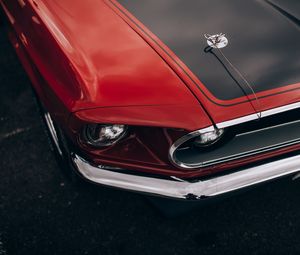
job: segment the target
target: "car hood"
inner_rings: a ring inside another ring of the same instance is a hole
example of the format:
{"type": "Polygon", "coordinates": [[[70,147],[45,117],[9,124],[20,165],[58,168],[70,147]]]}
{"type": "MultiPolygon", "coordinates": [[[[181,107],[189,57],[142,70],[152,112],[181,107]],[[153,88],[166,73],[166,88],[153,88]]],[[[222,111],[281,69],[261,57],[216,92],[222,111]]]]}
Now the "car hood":
{"type": "Polygon", "coordinates": [[[142,1],[120,0],[108,0],[112,7],[154,48],[176,71],[205,106],[216,123],[263,111],[285,105],[293,104],[300,101],[300,21],[300,1],[287,0],[259,1],[221,0],[203,0],[199,1],[167,0],[160,1],[146,0],[142,1]],[[213,35],[223,32],[228,40],[228,45],[221,50],[208,48],[207,40],[204,35],[209,34],[213,35]]]}
{"type": "MultiPolygon", "coordinates": [[[[300,62],[299,3],[291,0],[283,1],[197,0],[186,1],[180,0],[165,0],[161,1],[145,0],[141,1],[119,0],[54,1],[36,0],[33,8],[48,28],[67,57],[80,85],[80,97],[70,101],[72,111],[95,108],[114,107],[134,107],[143,106],[159,108],[172,119],[177,108],[189,110],[181,110],[175,126],[180,127],[185,115],[198,122],[191,128],[200,128],[212,123],[218,124],[242,118],[251,115],[259,118],[259,112],[281,107],[285,110],[290,108],[285,106],[297,104],[300,100],[300,62]],[[224,56],[217,50],[209,50],[204,34],[225,33],[229,43],[222,51],[224,56]],[[199,116],[205,114],[205,123],[199,116]],[[173,107],[172,116],[168,114],[173,107]]],[[[159,125],[162,120],[153,121],[154,113],[150,122],[159,125]]],[[[126,120],[130,121],[130,113],[126,113],[126,120]]]]}

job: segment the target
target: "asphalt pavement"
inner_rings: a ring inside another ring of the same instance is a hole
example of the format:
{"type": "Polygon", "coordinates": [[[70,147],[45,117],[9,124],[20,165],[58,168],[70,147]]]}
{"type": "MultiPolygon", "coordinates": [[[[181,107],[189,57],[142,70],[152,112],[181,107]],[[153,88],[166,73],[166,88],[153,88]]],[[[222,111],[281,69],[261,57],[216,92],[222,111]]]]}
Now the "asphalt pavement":
{"type": "Polygon", "coordinates": [[[115,254],[148,255],[161,254],[165,255],[240,254],[300,254],[300,182],[286,179],[258,187],[232,197],[197,206],[184,214],[175,218],[167,218],[142,195],[91,185],[74,185],[59,168],[51,151],[30,87],[30,83],[4,33],[1,27],[0,32],[0,255],[35,254],[92,254],[111,255],[115,254]]]}

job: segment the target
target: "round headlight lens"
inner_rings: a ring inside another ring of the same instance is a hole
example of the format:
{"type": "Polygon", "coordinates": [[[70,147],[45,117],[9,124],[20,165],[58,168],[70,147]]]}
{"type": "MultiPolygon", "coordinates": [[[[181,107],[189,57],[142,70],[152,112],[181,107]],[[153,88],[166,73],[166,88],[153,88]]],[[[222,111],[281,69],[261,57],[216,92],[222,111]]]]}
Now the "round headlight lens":
{"type": "Polygon", "coordinates": [[[220,140],[224,133],[224,129],[215,129],[215,130],[204,133],[199,135],[194,141],[194,145],[200,147],[205,147],[213,144],[220,140]]]}
{"type": "Polygon", "coordinates": [[[125,125],[106,125],[94,124],[90,124],[85,127],[84,132],[84,137],[87,143],[92,145],[95,146],[102,147],[109,146],[115,143],[125,136],[125,135],[127,131],[127,126],[125,125]]]}

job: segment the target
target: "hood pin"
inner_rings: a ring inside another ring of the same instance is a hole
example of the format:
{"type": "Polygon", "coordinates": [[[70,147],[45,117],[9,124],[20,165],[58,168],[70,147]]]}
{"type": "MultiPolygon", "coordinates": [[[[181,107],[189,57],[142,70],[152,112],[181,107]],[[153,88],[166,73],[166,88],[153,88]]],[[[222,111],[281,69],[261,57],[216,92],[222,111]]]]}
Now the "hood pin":
{"type": "Polygon", "coordinates": [[[211,47],[220,49],[226,47],[228,44],[229,43],[227,37],[226,39],[225,34],[221,33],[219,34],[212,35],[206,34],[204,35],[207,40],[207,44],[211,47]]]}

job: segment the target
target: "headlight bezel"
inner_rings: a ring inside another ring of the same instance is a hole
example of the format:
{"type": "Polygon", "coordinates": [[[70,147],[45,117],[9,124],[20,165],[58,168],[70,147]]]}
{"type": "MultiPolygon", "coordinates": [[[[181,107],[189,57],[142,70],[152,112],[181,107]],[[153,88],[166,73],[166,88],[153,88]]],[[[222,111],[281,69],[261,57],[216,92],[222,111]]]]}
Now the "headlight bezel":
{"type": "Polygon", "coordinates": [[[169,159],[171,163],[175,166],[185,170],[189,169],[193,169],[202,168],[202,166],[201,165],[197,166],[189,165],[182,162],[178,160],[176,156],[176,152],[181,149],[181,150],[185,150],[192,147],[195,147],[199,150],[199,153],[208,151],[212,150],[216,148],[216,146],[220,146],[223,142],[227,142],[223,139],[227,140],[226,138],[228,134],[228,129],[223,129],[224,131],[219,139],[212,143],[208,144],[208,146],[198,147],[197,147],[193,144],[193,141],[198,137],[204,134],[218,130],[218,128],[214,126],[210,126],[210,127],[205,128],[188,133],[176,140],[172,145],[169,150],[169,159]]]}

